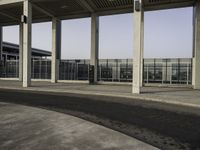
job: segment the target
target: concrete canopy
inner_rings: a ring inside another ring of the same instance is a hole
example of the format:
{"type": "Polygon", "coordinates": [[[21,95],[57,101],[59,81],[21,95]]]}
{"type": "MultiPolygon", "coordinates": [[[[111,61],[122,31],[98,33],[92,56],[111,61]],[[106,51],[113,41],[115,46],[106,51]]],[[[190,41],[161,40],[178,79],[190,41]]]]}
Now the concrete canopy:
{"type": "MultiPolygon", "coordinates": [[[[90,17],[94,13],[100,16],[127,13],[133,12],[133,0],[31,0],[33,7],[33,23],[40,22],[51,21],[53,17],[58,18],[62,20],[67,19],[90,17]]],[[[13,25],[19,24],[23,9],[22,2],[25,0],[0,0],[0,26],[13,25]]],[[[144,0],[143,2],[144,10],[148,11],[153,10],[165,9],[182,7],[193,6],[195,0],[144,0]]]]}

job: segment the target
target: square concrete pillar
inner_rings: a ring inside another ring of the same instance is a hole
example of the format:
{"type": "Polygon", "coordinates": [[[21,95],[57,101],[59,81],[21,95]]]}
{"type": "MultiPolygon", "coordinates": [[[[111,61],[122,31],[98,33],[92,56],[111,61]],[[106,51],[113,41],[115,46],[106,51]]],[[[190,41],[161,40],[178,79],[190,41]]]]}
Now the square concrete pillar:
{"type": "Polygon", "coordinates": [[[23,81],[23,23],[20,23],[19,28],[19,81],[23,81]]]}
{"type": "MultiPolygon", "coordinates": [[[[141,69],[141,77],[140,82],[141,80],[140,84],[140,87],[143,87],[144,84],[143,81],[144,76],[143,78],[144,74],[144,18],[143,21],[141,23],[141,36],[142,34],[141,43],[141,66],[142,64],[141,69]]],[[[141,14],[143,15],[145,14],[141,14]]],[[[145,16],[141,16],[143,17],[145,16]]]]}
{"type": "Polygon", "coordinates": [[[143,72],[143,51],[144,33],[143,28],[144,30],[144,12],[142,8],[142,0],[139,0],[139,4],[138,5],[138,0],[134,0],[135,5],[134,6],[134,15],[133,13],[134,19],[134,40],[133,45],[134,43],[134,47],[133,56],[134,54],[133,61],[133,74],[132,93],[135,94],[140,94],[141,87],[143,83],[143,76],[142,78],[143,72]]]}
{"type": "Polygon", "coordinates": [[[30,1],[29,0],[25,0],[23,3],[23,14],[25,17],[26,18],[24,22],[23,23],[23,87],[27,87],[31,85],[31,49],[32,27],[32,6],[30,1]]]}
{"type": "Polygon", "coordinates": [[[194,89],[200,89],[200,1],[196,1],[196,3],[194,7],[194,38],[193,55],[193,71],[192,82],[194,89]]]}
{"type": "Polygon", "coordinates": [[[94,66],[94,83],[97,83],[98,79],[98,73],[97,75],[98,69],[98,65],[99,49],[99,16],[95,15],[97,14],[92,14],[91,19],[91,50],[90,65],[94,66]]]}
{"type": "Polygon", "coordinates": [[[51,66],[52,64],[51,69],[51,81],[52,83],[56,83],[59,78],[59,65],[61,57],[61,21],[56,18],[53,18],[52,23],[52,59],[51,66]]]}
{"type": "Polygon", "coordinates": [[[0,60],[2,60],[3,46],[3,29],[0,25],[0,60]]]}

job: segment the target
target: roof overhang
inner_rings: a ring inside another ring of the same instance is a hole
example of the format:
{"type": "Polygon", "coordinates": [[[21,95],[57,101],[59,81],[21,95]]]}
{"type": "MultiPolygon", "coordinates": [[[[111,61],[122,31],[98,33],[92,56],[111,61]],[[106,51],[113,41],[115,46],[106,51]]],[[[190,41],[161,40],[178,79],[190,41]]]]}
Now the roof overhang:
{"type": "Polygon", "coordinates": [[[188,7],[193,6],[195,2],[195,0],[144,0],[144,5],[145,11],[150,11],[157,10],[168,9],[175,8],[188,7]]]}
{"type": "MultiPolygon", "coordinates": [[[[128,13],[133,12],[134,3],[132,2],[135,0],[31,0],[33,7],[33,23],[51,21],[52,17],[56,17],[62,20],[69,19],[79,18],[90,17],[93,12],[100,16],[109,15],[128,13]]],[[[16,25],[20,23],[20,19],[23,12],[23,6],[22,2],[25,0],[0,0],[0,26],[12,25],[16,25]]],[[[193,6],[196,0],[143,0],[143,6],[145,11],[148,11],[166,9],[184,7],[193,6]]]]}
{"type": "MultiPolygon", "coordinates": [[[[5,49],[10,49],[12,53],[12,51],[17,51],[18,54],[19,52],[19,45],[17,44],[7,42],[3,42],[3,48],[4,46],[3,50],[5,51],[5,49]]],[[[32,48],[32,53],[36,56],[51,56],[51,52],[49,51],[44,50],[40,49],[32,48]]]]}

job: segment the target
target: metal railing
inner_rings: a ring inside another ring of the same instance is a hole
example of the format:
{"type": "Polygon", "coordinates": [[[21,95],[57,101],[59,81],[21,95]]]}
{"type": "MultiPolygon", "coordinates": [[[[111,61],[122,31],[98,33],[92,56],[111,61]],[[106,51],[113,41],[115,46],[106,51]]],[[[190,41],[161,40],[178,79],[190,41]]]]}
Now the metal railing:
{"type": "Polygon", "coordinates": [[[31,66],[32,64],[31,70],[32,75],[31,73],[31,75],[32,79],[50,79],[51,77],[51,60],[49,59],[45,59],[39,58],[37,59],[32,59],[32,61],[31,66]]]}
{"type": "Polygon", "coordinates": [[[188,59],[184,58],[185,59],[145,59],[144,64],[144,71],[143,78],[145,83],[153,83],[172,84],[191,84],[192,82],[192,59],[188,59]]]}
{"type": "MultiPolygon", "coordinates": [[[[150,83],[171,84],[192,84],[192,59],[188,58],[184,58],[182,59],[144,59],[143,74],[143,79],[144,83],[150,83]]],[[[98,80],[108,82],[106,81],[113,82],[132,82],[132,59],[100,59],[98,67],[98,80]]],[[[88,80],[89,72],[89,60],[61,60],[59,67],[59,80],[88,80]]],[[[51,59],[34,58],[31,63],[32,79],[51,79],[51,59]]],[[[0,77],[3,78],[19,78],[19,64],[18,60],[9,60],[1,63],[0,72],[1,70],[0,77]]]]}

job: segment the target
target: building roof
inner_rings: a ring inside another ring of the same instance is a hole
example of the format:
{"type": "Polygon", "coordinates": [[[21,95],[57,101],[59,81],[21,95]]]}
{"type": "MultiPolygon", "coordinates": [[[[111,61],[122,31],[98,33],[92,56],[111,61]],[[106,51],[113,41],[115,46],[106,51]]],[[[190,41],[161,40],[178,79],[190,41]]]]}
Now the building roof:
{"type": "MultiPolygon", "coordinates": [[[[7,42],[3,42],[3,53],[5,53],[10,54],[8,53],[13,54],[18,54],[19,52],[19,45],[7,42]]],[[[35,56],[51,56],[51,52],[44,50],[33,48],[32,49],[32,55],[35,56]]]]}
{"type": "MultiPolygon", "coordinates": [[[[51,21],[53,16],[61,19],[70,19],[77,18],[90,17],[93,12],[100,16],[127,13],[133,12],[133,6],[134,8],[133,0],[30,0],[33,5],[33,22],[38,22],[51,21]]],[[[0,0],[0,25],[6,25],[19,24],[22,13],[23,7],[22,2],[23,0],[0,0]]],[[[165,9],[193,6],[196,0],[143,0],[143,4],[145,11],[165,9]]]]}

